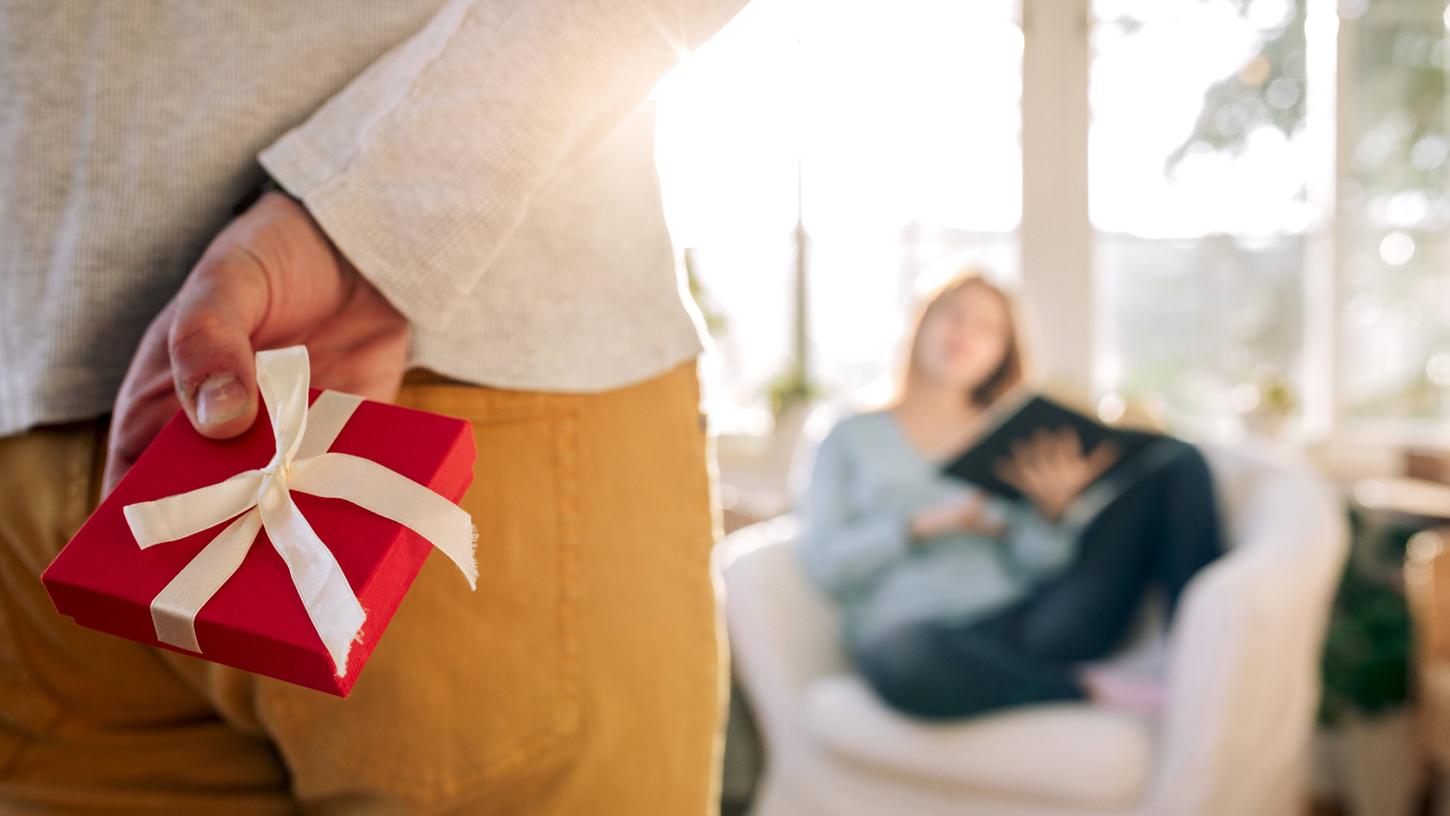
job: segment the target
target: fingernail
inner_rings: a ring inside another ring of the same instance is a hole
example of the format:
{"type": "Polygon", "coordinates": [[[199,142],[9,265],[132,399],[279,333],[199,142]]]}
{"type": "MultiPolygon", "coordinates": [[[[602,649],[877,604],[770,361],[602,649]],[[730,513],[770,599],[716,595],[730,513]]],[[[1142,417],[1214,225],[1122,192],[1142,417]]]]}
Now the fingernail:
{"type": "Polygon", "coordinates": [[[227,422],[245,414],[248,408],[248,395],[235,374],[226,373],[213,375],[201,383],[197,390],[196,407],[198,422],[203,425],[215,425],[227,422]]]}

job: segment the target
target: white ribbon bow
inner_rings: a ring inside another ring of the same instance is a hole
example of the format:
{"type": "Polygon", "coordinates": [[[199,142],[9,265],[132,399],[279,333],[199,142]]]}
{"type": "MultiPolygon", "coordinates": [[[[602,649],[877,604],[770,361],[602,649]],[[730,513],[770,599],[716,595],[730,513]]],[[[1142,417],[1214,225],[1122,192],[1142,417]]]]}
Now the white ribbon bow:
{"type": "Polygon", "coordinates": [[[463,572],[471,588],[476,587],[475,533],[469,514],[433,490],[366,458],[327,451],[363,398],[330,390],[322,392],[309,409],[309,359],[304,345],[256,353],[257,383],[274,429],[276,452],[264,468],[241,472],[221,482],[173,496],[124,506],[124,515],[141,549],[187,537],[241,514],[198,553],[151,602],[151,614],[159,641],[199,653],[194,621],[203,606],[238,569],[262,527],[285,563],[309,616],[334,663],[337,676],[345,676],[350,649],[367,616],[334,557],[295,506],[289,491],[343,499],[414,530],[444,553],[463,572]]]}

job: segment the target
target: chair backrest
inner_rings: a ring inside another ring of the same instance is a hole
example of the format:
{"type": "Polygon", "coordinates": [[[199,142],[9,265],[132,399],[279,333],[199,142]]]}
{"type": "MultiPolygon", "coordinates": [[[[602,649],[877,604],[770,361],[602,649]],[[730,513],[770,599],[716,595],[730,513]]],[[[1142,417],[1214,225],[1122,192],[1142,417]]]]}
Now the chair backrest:
{"type": "Polygon", "coordinates": [[[1199,443],[1199,447],[1210,467],[1219,511],[1224,527],[1226,545],[1231,547],[1245,539],[1245,526],[1251,521],[1243,509],[1249,504],[1248,499],[1262,479],[1268,474],[1282,469],[1286,463],[1275,459],[1272,455],[1255,454],[1249,446],[1208,443],[1199,443]]]}

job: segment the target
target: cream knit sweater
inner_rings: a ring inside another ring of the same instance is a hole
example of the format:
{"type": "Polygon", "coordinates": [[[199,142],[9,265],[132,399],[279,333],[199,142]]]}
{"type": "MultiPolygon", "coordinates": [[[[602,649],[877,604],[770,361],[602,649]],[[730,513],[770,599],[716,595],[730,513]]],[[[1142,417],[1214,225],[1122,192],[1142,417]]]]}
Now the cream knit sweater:
{"type": "Polygon", "coordinates": [[[267,171],[304,203],[338,247],[414,324],[412,363],[469,381],[514,389],[598,391],[648,378],[702,350],[701,322],[676,272],[653,164],[653,112],[644,98],[684,48],[696,46],[726,22],[745,0],[393,0],[389,2],[107,2],[0,0],[0,434],[107,412],[144,328],[173,294],[238,199],[267,171]]]}

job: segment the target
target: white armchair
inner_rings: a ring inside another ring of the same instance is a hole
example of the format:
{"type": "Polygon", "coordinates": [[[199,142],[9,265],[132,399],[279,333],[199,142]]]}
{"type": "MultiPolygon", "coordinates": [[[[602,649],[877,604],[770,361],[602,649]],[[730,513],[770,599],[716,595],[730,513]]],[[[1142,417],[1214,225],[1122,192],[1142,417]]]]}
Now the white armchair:
{"type": "Polygon", "coordinates": [[[798,521],[788,516],[740,530],[724,541],[718,553],[726,590],[726,612],[737,676],[758,718],[767,760],[754,805],[754,816],[923,816],[1087,814],[1133,814],[1159,816],[1248,816],[1297,813],[1304,807],[1308,746],[1318,698],[1319,654],[1330,602],[1347,548],[1347,529],[1333,491],[1301,463],[1282,454],[1211,447],[1205,451],[1216,479],[1231,550],[1191,582],[1170,632],[1148,620],[1115,662],[1134,662],[1165,672],[1169,699],[1161,716],[1150,719],[1087,704],[1053,704],[1018,709],[951,724],[929,724],[902,717],[883,706],[851,670],[841,652],[836,611],[802,575],[793,546],[798,521]]]}

